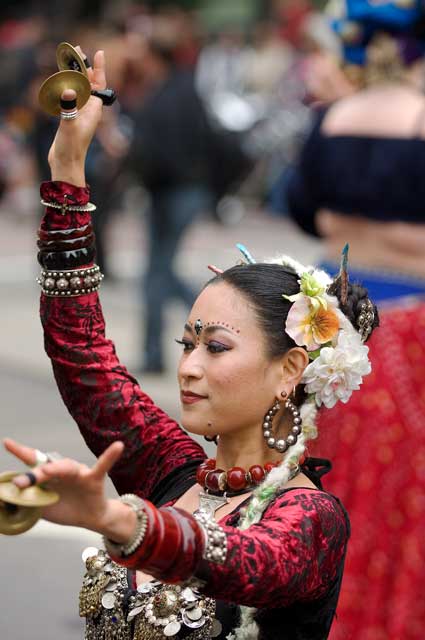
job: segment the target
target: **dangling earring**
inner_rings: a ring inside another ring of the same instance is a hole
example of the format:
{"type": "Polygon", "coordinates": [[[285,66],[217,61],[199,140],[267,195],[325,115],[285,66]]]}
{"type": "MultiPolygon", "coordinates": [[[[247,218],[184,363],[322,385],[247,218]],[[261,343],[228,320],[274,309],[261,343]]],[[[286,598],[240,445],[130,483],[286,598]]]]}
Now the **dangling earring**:
{"type": "Polygon", "coordinates": [[[213,436],[203,436],[204,439],[208,442],[214,442],[216,446],[218,443],[219,436],[217,435],[213,436]]]}
{"type": "MultiPolygon", "coordinates": [[[[272,408],[266,414],[263,424],[263,435],[269,448],[274,449],[280,453],[284,453],[289,447],[295,444],[302,429],[302,422],[298,408],[290,399],[286,399],[285,406],[292,414],[293,418],[293,425],[289,434],[286,439],[276,439],[273,434],[272,429],[272,422],[274,417],[280,408],[280,402],[276,401],[272,408]]],[[[282,398],[286,398],[287,394],[284,390],[281,394],[282,398]]]]}

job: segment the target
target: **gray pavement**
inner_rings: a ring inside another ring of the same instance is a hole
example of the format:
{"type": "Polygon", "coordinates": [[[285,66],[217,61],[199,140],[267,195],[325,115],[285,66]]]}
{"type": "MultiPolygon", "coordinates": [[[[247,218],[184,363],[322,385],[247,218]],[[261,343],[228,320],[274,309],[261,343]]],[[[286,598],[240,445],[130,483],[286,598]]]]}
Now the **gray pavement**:
{"type": "MultiPolygon", "coordinates": [[[[34,249],[36,220],[17,219],[2,212],[0,219],[0,290],[1,310],[0,351],[0,380],[1,400],[0,435],[13,437],[41,449],[58,450],[89,464],[93,459],[78,434],[78,430],[61,402],[53,380],[49,363],[43,351],[42,336],[38,318],[38,291],[34,281],[37,274],[34,249]]],[[[0,537],[0,604],[2,611],[0,619],[0,640],[76,640],[83,637],[82,625],[78,617],[77,598],[82,571],[81,552],[85,546],[98,543],[98,537],[79,529],[57,527],[40,521],[30,532],[17,537],[0,537]]],[[[178,270],[198,288],[210,276],[205,266],[211,262],[223,268],[233,264],[240,258],[234,247],[236,242],[244,242],[257,257],[287,252],[304,262],[315,261],[319,255],[318,243],[301,235],[286,219],[269,217],[262,213],[252,211],[235,227],[224,227],[204,219],[193,226],[186,238],[178,260],[178,270]]],[[[128,213],[116,216],[110,228],[110,249],[116,282],[103,286],[102,296],[108,335],[114,339],[120,359],[131,370],[136,371],[141,359],[140,346],[141,321],[139,277],[144,267],[146,251],[144,220],[128,213]]],[[[143,382],[144,389],[175,418],[179,415],[177,387],[175,383],[175,371],[179,350],[172,339],[180,334],[185,317],[185,308],[175,305],[168,308],[165,339],[168,373],[160,377],[147,377],[143,382]]],[[[18,468],[10,456],[0,450],[0,470],[18,468]]]]}

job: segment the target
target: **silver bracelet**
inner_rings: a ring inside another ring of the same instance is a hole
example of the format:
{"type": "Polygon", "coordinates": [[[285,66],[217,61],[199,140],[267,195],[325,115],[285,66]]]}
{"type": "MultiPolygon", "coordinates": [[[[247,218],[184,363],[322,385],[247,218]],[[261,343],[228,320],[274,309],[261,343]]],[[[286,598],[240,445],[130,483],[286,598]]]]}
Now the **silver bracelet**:
{"type": "Polygon", "coordinates": [[[42,270],[37,282],[41,287],[44,294],[51,297],[64,296],[77,296],[93,292],[98,290],[104,276],[97,265],[86,269],[77,269],[61,271],[52,271],[42,270]]]}
{"type": "Polygon", "coordinates": [[[206,543],[203,554],[203,558],[208,561],[217,564],[224,564],[226,559],[227,551],[227,537],[221,526],[217,522],[202,511],[198,511],[194,516],[203,529],[205,535],[206,543]]]}
{"type": "Polygon", "coordinates": [[[67,211],[88,212],[93,212],[98,208],[93,203],[89,202],[85,205],[81,206],[74,205],[76,206],[69,205],[66,201],[62,204],[51,202],[46,201],[43,199],[40,201],[43,206],[47,207],[61,210],[62,215],[65,215],[67,211]]]}
{"type": "Polygon", "coordinates": [[[144,507],[144,500],[133,494],[125,494],[119,497],[119,501],[131,507],[137,516],[136,528],[130,541],[125,544],[118,544],[103,536],[104,545],[107,552],[116,557],[125,557],[133,554],[143,541],[146,533],[148,521],[148,517],[144,507]]]}

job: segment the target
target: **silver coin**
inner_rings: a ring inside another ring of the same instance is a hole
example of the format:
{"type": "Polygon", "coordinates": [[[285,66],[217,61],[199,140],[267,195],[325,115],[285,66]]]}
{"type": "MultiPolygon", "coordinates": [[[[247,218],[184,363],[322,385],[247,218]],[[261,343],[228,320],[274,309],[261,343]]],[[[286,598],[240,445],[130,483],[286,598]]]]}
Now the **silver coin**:
{"type": "Polygon", "coordinates": [[[213,638],[217,637],[221,634],[222,630],[222,625],[219,620],[215,619],[214,618],[213,624],[211,630],[211,637],[213,638]]]}
{"type": "Polygon", "coordinates": [[[97,556],[98,552],[98,549],[94,547],[86,547],[82,553],[82,559],[84,563],[85,563],[88,558],[95,556],[97,556]]]}
{"type": "Polygon", "coordinates": [[[206,620],[206,618],[205,617],[201,615],[199,619],[195,621],[188,618],[186,611],[185,611],[180,615],[182,615],[182,619],[185,625],[188,627],[192,629],[196,629],[201,627],[205,624],[206,620]]]}
{"type": "Polygon", "coordinates": [[[188,602],[194,602],[198,599],[197,598],[193,592],[189,587],[187,587],[181,592],[181,596],[188,602]]]}
{"type": "Polygon", "coordinates": [[[117,582],[113,581],[111,581],[106,585],[105,590],[106,592],[110,592],[115,591],[115,590],[117,587],[117,582]]]}
{"type": "Polygon", "coordinates": [[[194,621],[198,621],[202,616],[203,612],[202,609],[197,607],[189,611],[187,611],[187,616],[190,620],[194,621]]]}
{"type": "Polygon", "coordinates": [[[170,637],[175,635],[179,632],[181,628],[181,624],[177,621],[172,621],[167,624],[164,629],[163,632],[165,636],[170,637]]]}
{"type": "Polygon", "coordinates": [[[130,610],[128,615],[127,620],[128,620],[134,617],[140,613],[142,610],[143,612],[143,606],[139,606],[132,609],[130,610]]]}
{"type": "Polygon", "coordinates": [[[150,583],[143,583],[137,586],[137,591],[140,593],[148,593],[152,591],[153,587],[150,583]]]}
{"type": "Polygon", "coordinates": [[[116,603],[115,595],[111,592],[107,592],[103,595],[102,600],[102,606],[106,609],[113,609],[116,603]]]}

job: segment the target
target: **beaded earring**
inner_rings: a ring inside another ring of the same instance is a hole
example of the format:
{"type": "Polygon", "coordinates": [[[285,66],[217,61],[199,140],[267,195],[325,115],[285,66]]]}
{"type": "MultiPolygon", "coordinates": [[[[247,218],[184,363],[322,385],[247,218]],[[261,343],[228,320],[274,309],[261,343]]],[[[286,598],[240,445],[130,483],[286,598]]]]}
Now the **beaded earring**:
{"type": "MultiPolygon", "coordinates": [[[[263,435],[269,448],[274,449],[280,453],[286,452],[288,448],[296,443],[299,435],[302,430],[302,420],[297,406],[288,398],[285,403],[285,407],[292,413],[293,419],[293,425],[286,439],[281,438],[277,439],[273,434],[272,427],[272,422],[274,417],[280,408],[280,402],[276,401],[272,408],[268,411],[264,419],[263,426],[263,435]]],[[[282,398],[286,398],[287,396],[286,392],[281,393],[282,398]]]]}

